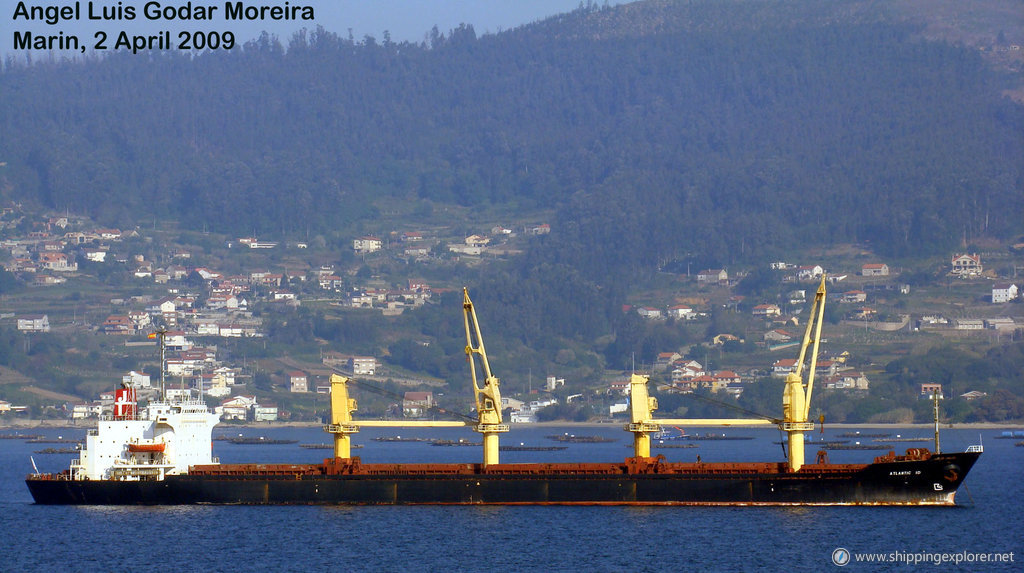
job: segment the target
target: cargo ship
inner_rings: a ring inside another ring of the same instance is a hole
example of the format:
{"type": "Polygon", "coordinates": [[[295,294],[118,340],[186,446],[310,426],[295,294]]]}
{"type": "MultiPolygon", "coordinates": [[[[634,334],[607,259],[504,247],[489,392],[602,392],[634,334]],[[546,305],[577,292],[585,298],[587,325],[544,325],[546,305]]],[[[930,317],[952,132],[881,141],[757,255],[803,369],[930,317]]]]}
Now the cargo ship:
{"type": "Polygon", "coordinates": [[[630,421],[622,428],[633,435],[633,455],[620,463],[499,463],[499,435],[510,430],[503,422],[498,378],[491,374],[473,305],[464,289],[463,313],[477,418],[471,422],[356,420],[352,415],[357,409],[356,401],[349,397],[348,377],[331,375],[331,423],[323,429],[334,436],[334,455],[319,464],[221,464],[213,457],[211,435],[218,418],[200,402],[159,400],[139,409],[129,388],[119,390],[114,413],[87,436],[85,447],[67,470],[55,474],[33,473],[25,479],[36,504],[148,505],[181,504],[427,504],[574,505],[713,505],[736,506],[842,505],[955,505],[955,494],[983,450],[981,446],[971,446],[964,452],[942,453],[914,447],[901,456],[892,451],[866,464],[831,464],[825,451],[819,451],[814,464],[804,464],[804,434],[815,426],[807,421],[825,294],[824,278],[818,290],[795,370],[786,378],[782,419],[721,420],[656,419],[657,400],[648,393],[648,377],[634,373],[630,380],[630,421]],[[663,455],[651,456],[651,437],[665,426],[717,426],[776,425],[787,434],[787,460],[771,462],[669,462],[663,455]],[[351,436],[362,427],[433,427],[469,425],[482,436],[482,463],[363,463],[351,454],[351,436]],[[813,340],[813,349],[806,383],[803,377],[804,356],[813,340]],[[484,384],[478,385],[478,360],[484,384]]]}

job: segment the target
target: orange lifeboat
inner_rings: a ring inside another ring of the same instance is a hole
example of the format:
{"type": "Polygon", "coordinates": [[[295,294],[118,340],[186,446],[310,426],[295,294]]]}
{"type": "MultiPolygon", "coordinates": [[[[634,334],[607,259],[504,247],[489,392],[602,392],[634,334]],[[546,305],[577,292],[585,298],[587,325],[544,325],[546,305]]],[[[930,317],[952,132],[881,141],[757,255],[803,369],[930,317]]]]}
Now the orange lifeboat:
{"type": "Polygon", "coordinates": [[[129,452],[136,453],[163,453],[165,449],[165,443],[129,443],[128,448],[129,452]]]}

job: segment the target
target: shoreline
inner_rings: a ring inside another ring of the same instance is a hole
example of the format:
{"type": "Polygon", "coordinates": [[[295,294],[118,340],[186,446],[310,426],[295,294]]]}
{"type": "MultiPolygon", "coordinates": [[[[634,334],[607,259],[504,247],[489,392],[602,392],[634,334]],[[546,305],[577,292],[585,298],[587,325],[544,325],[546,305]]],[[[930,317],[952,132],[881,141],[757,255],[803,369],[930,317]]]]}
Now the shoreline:
{"type": "MultiPolygon", "coordinates": [[[[96,420],[88,420],[75,423],[64,420],[16,419],[0,419],[0,430],[15,429],[19,430],[40,428],[51,429],[91,429],[97,426],[96,420]]],[[[532,428],[620,428],[626,421],[602,422],[549,421],[545,422],[510,424],[512,430],[532,428]]],[[[220,430],[231,428],[262,429],[297,428],[320,428],[325,424],[316,422],[279,422],[221,423],[216,427],[220,430]]],[[[896,429],[934,429],[934,423],[826,423],[825,428],[846,429],[875,429],[879,428],[896,429]]],[[[956,424],[940,424],[940,430],[956,429],[977,430],[1024,430],[1024,421],[1015,423],[1011,422],[999,423],[983,422],[956,424]]],[[[727,428],[764,428],[769,426],[737,424],[727,428]]],[[[712,428],[721,426],[694,426],[694,428],[712,428]]]]}

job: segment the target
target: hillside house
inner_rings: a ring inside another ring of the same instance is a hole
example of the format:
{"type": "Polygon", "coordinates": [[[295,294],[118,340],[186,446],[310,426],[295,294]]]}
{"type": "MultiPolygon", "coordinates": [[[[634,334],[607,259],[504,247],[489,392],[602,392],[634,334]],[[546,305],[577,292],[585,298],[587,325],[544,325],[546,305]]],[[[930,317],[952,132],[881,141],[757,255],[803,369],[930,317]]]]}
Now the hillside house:
{"type": "Polygon", "coordinates": [[[985,328],[1005,332],[1011,332],[1017,329],[1016,321],[1010,317],[992,317],[994,318],[985,319],[984,322],[985,328]]]}
{"type": "Polygon", "coordinates": [[[355,375],[374,375],[377,367],[377,360],[373,357],[357,356],[353,356],[348,359],[347,364],[348,369],[355,375]]]}
{"type": "Polygon", "coordinates": [[[696,318],[696,314],[690,306],[681,304],[672,306],[668,310],[668,315],[674,318],[688,320],[696,318]]]}
{"type": "Polygon", "coordinates": [[[772,376],[781,377],[786,377],[790,372],[795,372],[798,360],[790,358],[777,360],[773,365],[772,370],[772,376]]]}
{"type": "Polygon", "coordinates": [[[405,393],[403,399],[403,416],[409,418],[423,417],[434,405],[432,392],[415,392],[411,391],[405,393]]]}
{"type": "Polygon", "coordinates": [[[122,384],[126,386],[138,389],[139,388],[147,388],[151,387],[151,382],[150,375],[134,371],[131,371],[122,377],[122,384]]]}
{"type": "Polygon", "coordinates": [[[257,422],[266,421],[277,421],[279,416],[278,406],[273,403],[266,403],[264,404],[254,404],[252,409],[253,413],[253,420],[257,422]]]}
{"type": "Polygon", "coordinates": [[[483,247],[487,246],[490,242],[490,238],[479,235],[474,235],[464,238],[464,242],[467,246],[476,247],[483,247]]]}
{"type": "Polygon", "coordinates": [[[728,282],[728,274],[726,270],[722,269],[705,269],[698,272],[696,278],[699,283],[714,284],[724,283],[728,282]]]}
{"type": "Polygon", "coordinates": [[[620,395],[624,396],[628,395],[629,391],[629,382],[628,378],[623,380],[617,380],[610,383],[609,386],[608,393],[611,395],[620,395]]]}
{"type": "Polygon", "coordinates": [[[655,320],[663,318],[662,311],[659,309],[647,306],[637,307],[637,313],[643,318],[651,320],[655,320]]]}
{"type": "Polygon", "coordinates": [[[867,295],[866,292],[859,290],[852,290],[844,293],[840,299],[840,303],[861,303],[866,302],[867,295]]]}
{"type": "Polygon", "coordinates": [[[805,265],[797,268],[797,279],[800,281],[809,281],[820,278],[824,273],[824,269],[819,265],[805,265]]]}
{"type": "Polygon", "coordinates": [[[353,248],[356,253],[370,253],[378,251],[382,248],[383,243],[379,238],[371,236],[365,236],[353,240],[353,248]]]}
{"type": "Polygon", "coordinates": [[[781,316],[781,310],[777,305],[768,303],[770,304],[761,304],[754,307],[752,311],[753,316],[766,317],[781,316]]]}
{"type": "Polygon", "coordinates": [[[962,277],[981,275],[983,268],[980,258],[980,255],[974,254],[953,254],[951,261],[951,274],[962,277]]]}
{"type": "Polygon", "coordinates": [[[38,261],[40,268],[58,272],[73,272],[78,270],[77,262],[73,261],[67,254],[58,252],[44,252],[39,254],[38,261]]]}
{"type": "Polygon", "coordinates": [[[653,368],[656,371],[664,371],[675,362],[681,359],[683,357],[677,352],[662,352],[657,355],[653,368]]]}
{"type": "Polygon", "coordinates": [[[763,339],[767,342],[774,344],[788,342],[794,338],[794,335],[782,329],[776,329],[764,334],[763,339]]]}
{"type": "Polygon", "coordinates": [[[17,330],[24,332],[50,332],[50,327],[47,314],[33,314],[31,315],[22,315],[17,318],[17,330]]]}
{"type": "Polygon", "coordinates": [[[104,334],[113,335],[134,335],[137,331],[135,324],[128,315],[109,315],[102,324],[100,329],[104,334]]]}
{"type": "Polygon", "coordinates": [[[222,420],[245,420],[249,419],[250,413],[257,404],[257,400],[255,396],[245,396],[241,395],[223,401],[219,409],[221,410],[222,420]]]}
{"type": "Polygon", "coordinates": [[[920,388],[919,398],[922,399],[934,400],[935,395],[937,394],[939,399],[944,399],[942,391],[942,384],[930,383],[921,383],[920,388]]]}
{"type": "Polygon", "coordinates": [[[999,283],[995,283],[992,288],[991,298],[993,303],[1004,303],[1014,300],[1019,294],[1018,286],[1012,283],[1004,282],[999,283]]]}
{"type": "Polygon", "coordinates": [[[864,276],[889,276],[889,267],[884,263],[868,263],[863,265],[862,264],[861,275],[864,276]]]}
{"type": "Polygon", "coordinates": [[[305,393],[309,391],[308,378],[305,372],[299,371],[294,371],[289,373],[289,383],[290,391],[294,393],[305,393]]]}
{"type": "Polygon", "coordinates": [[[969,319],[965,318],[963,319],[954,319],[954,328],[957,330],[984,330],[984,321],[981,319],[969,319]]]}

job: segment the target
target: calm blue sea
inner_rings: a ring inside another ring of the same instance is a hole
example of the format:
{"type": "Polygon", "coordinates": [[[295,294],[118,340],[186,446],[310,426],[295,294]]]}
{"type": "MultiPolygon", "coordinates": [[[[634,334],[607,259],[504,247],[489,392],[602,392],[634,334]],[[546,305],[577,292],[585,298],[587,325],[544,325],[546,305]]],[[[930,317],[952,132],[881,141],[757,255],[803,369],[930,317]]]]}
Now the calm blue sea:
{"type": "MultiPolygon", "coordinates": [[[[695,508],[531,507],[47,507],[34,505],[23,481],[33,457],[42,472],[66,468],[72,455],[32,453],[50,444],[29,444],[19,440],[0,440],[0,571],[437,571],[841,571],[1024,571],[1024,447],[1014,447],[1015,440],[993,439],[999,431],[950,430],[943,433],[943,450],[961,450],[983,438],[986,451],[958,495],[958,508],[695,508]],[[1014,563],[907,564],[912,557],[884,565],[853,560],[843,568],[832,564],[832,553],[841,546],[854,554],[1014,553],[1014,563]]],[[[371,441],[373,436],[392,435],[479,439],[469,429],[407,430],[366,429],[353,439],[366,447],[353,452],[367,462],[479,461],[480,450],[472,447],[436,447],[421,443],[386,443],[371,441]]],[[[502,452],[502,461],[619,461],[629,454],[630,435],[614,426],[605,428],[515,429],[503,438],[502,444],[553,445],[544,435],[565,432],[615,437],[613,444],[573,444],[561,452],[502,452]]],[[[701,442],[699,448],[655,450],[672,460],[691,460],[699,453],[704,461],[776,461],[782,457],[777,430],[728,430],[754,440],[701,442]]],[[[317,462],[331,451],[301,449],[297,444],[249,446],[216,441],[215,454],[224,462],[317,462]]],[[[321,444],[329,437],[318,429],[256,429],[219,426],[215,434],[246,434],[321,444]]],[[[832,462],[867,462],[880,452],[831,452],[832,462]]],[[[49,436],[82,437],[84,430],[35,430],[49,436]]],[[[927,431],[901,430],[902,437],[927,436],[927,431]]],[[[841,432],[826,430],[826,438],[841,432]]]]}

